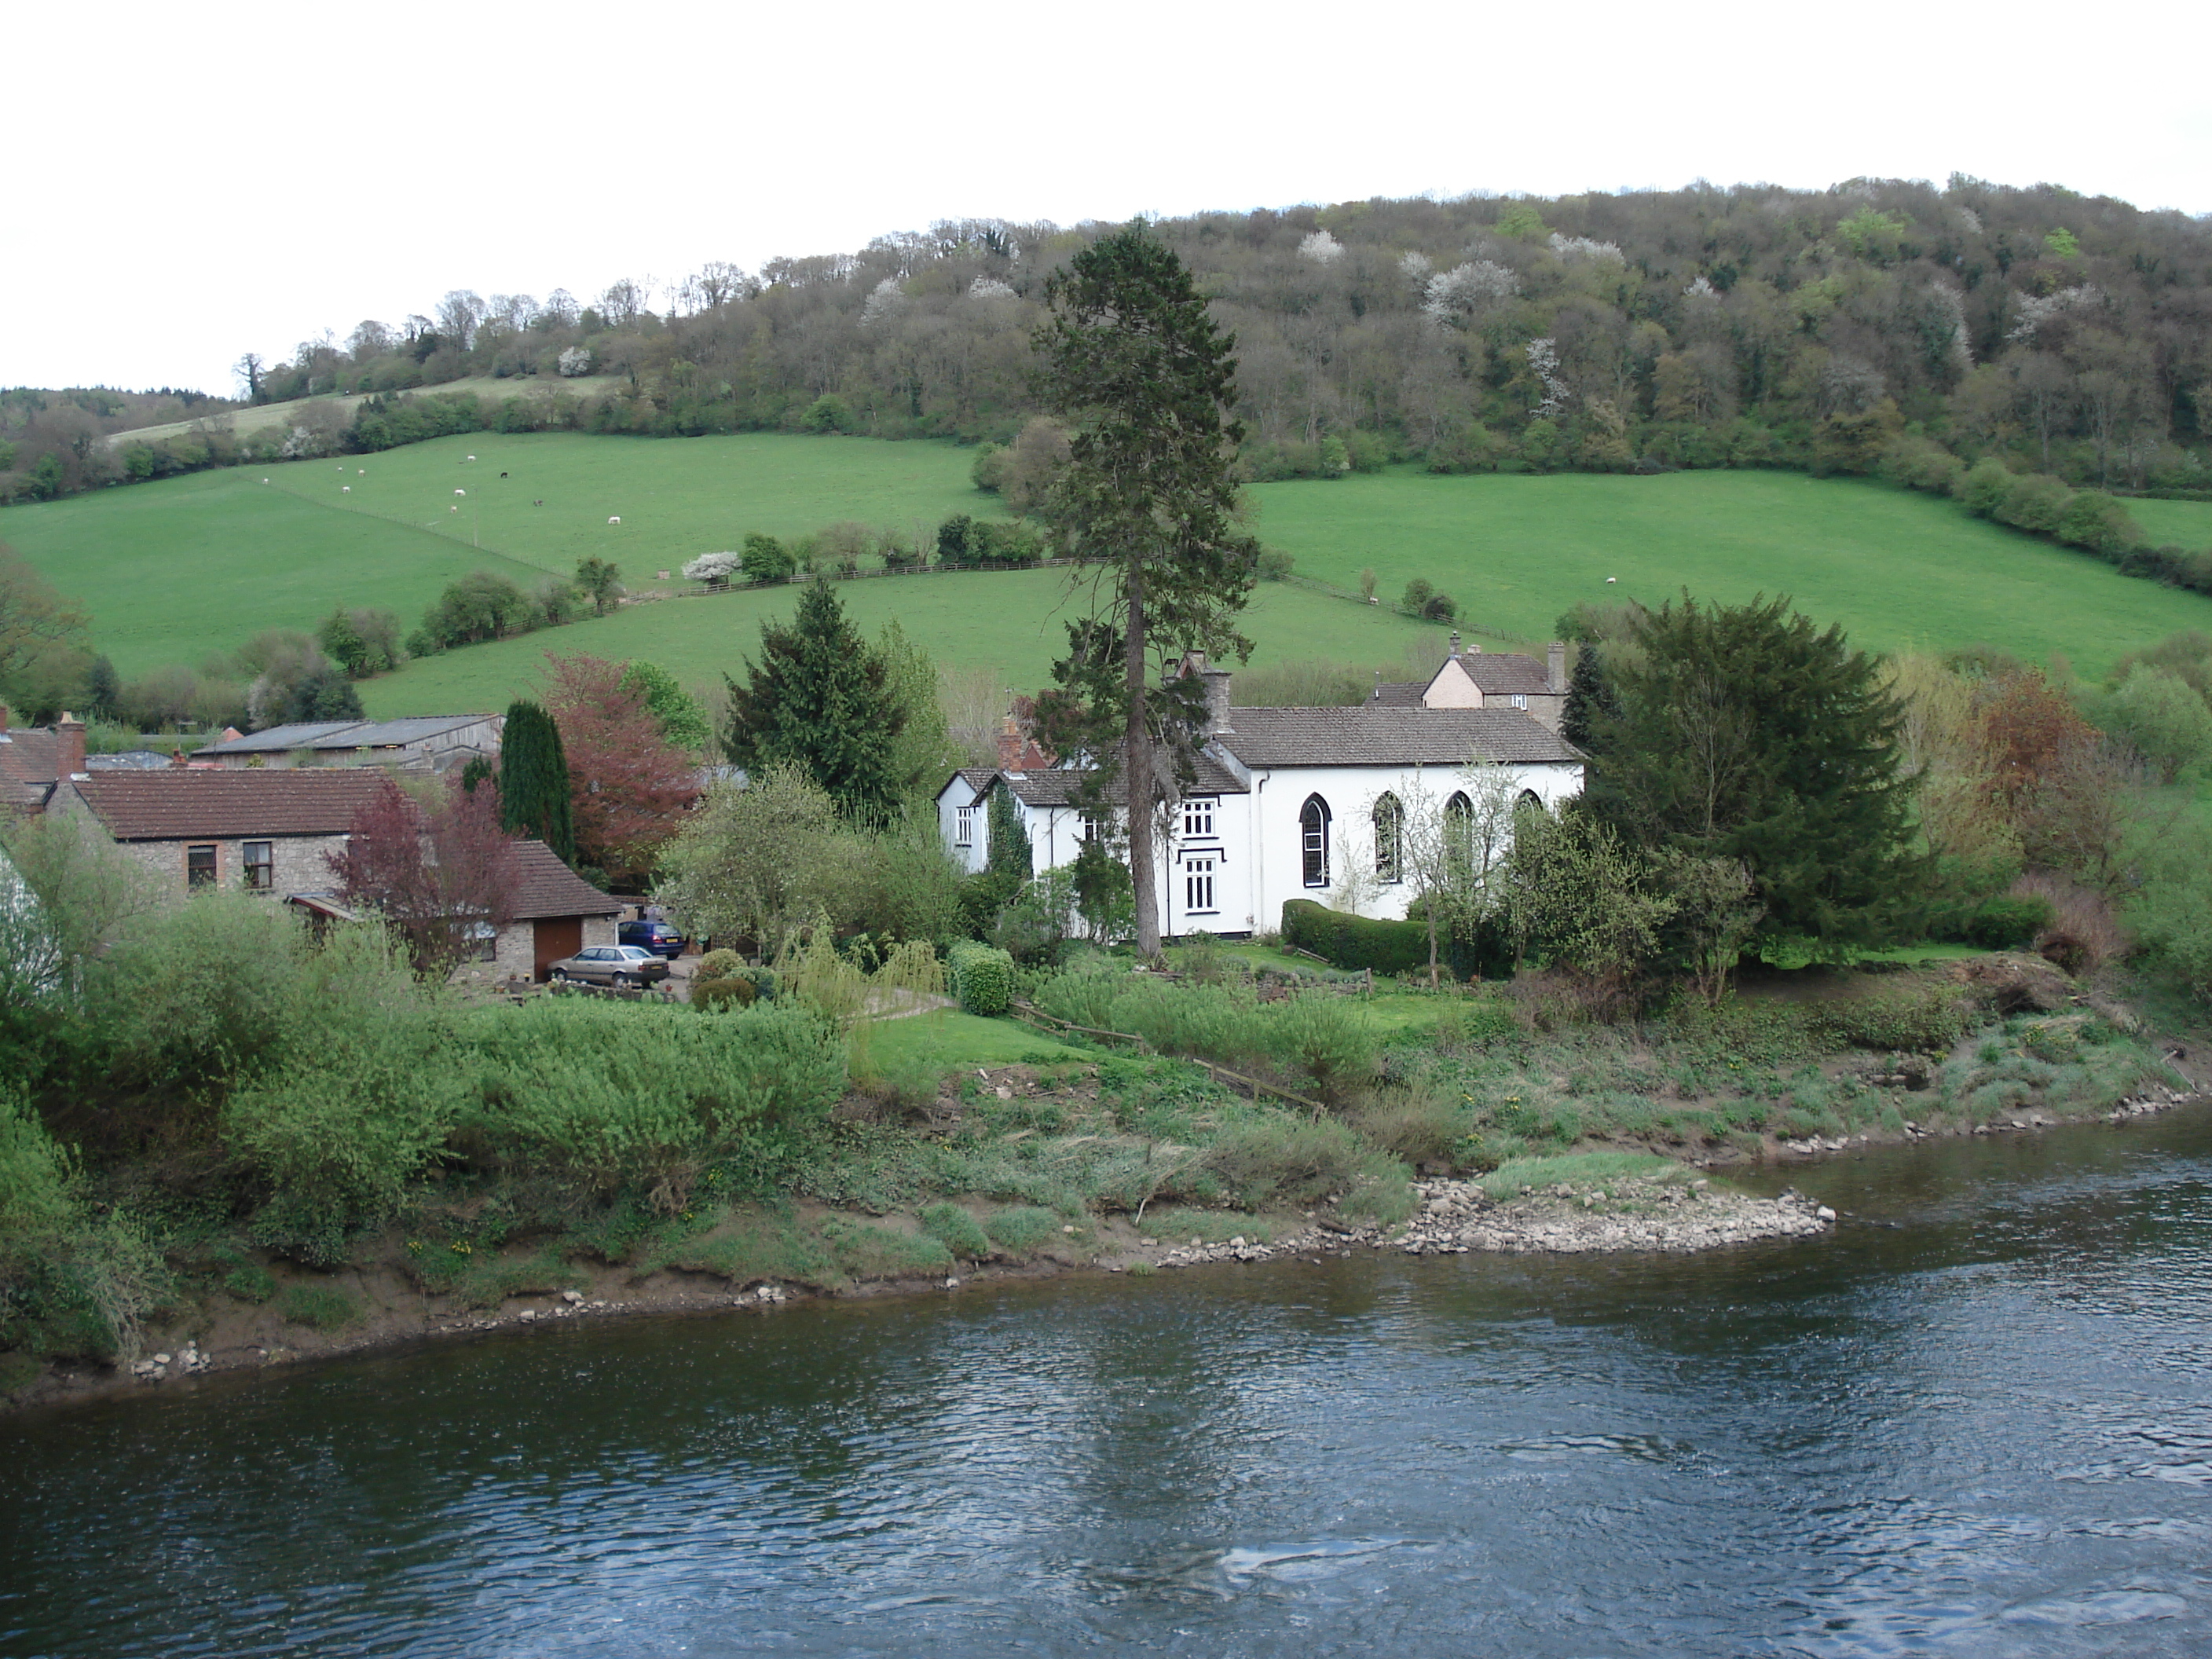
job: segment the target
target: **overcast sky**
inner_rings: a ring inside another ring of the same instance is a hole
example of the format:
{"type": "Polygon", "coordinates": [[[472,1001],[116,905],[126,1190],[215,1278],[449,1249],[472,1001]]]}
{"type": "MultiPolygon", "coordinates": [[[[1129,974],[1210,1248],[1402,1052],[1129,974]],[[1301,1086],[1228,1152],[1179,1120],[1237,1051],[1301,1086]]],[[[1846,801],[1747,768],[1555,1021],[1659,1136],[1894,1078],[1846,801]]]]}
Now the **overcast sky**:
{"type": "Polygon", "coordinates": [[[968,216],[1061,222],[1469,190],[1540,192],[1761,180],[1815,189],[1858,175],[2057,183],[2151,206],[2212,211],[2212,27],[2201,3],[2116,12],[1934,0],[1828,7],[1757,5],[1222,5],[1199,0],[1081,7],[963,0],[949,4],[386,5],[220,9],[49,6],[10,23],[7,95],[15,155],[0,288],[0,385],[182,385],[228,393],[242,350],[280,359],[322,330],[428,312],[447,289],[592,295],[620,276],[676,278],[716,258],[756,270],[765,258],[855,249],[875,235],[968,216]]]}

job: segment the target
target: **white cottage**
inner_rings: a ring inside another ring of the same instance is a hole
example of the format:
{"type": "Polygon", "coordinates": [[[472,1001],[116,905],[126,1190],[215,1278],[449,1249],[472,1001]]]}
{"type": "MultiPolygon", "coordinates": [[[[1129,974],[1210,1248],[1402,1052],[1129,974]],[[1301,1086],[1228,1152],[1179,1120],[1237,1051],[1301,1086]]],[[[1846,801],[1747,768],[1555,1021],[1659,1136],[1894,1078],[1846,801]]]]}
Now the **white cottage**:
{"type": "MultiPolygon", "coordinates": [[[[1299,897],[1325,902],[1356,889],[1362,915],[1401,919],[1413,890],[1401,868],[1393,816],[1423,798],[1441,808],[1459,791],[1462,767],[1494,767],[1524,800],[1550,811],[1582,791],[1583,758],[1556,730],[1565,693],[1562,649],[1546,665],[1501,653],[1462,658],[1455,635],[1450,657],[1427,684],[1382,686],[1358,707],[1249,708],[1233,707],[1229,671],[1185,665],[1206,680],[1210,715],[1194,779],[1183,793],[1157,851],[1162,934],[1243,934],[1279,927],[1284,902],[1299,897]]],[[[969,871],[981,870],[988,856],[988,806],[992,790],[1005,787],[1029,834],[1037,872],[1073,861],[1084,840],[1110,827],[1077,805],[1086,773],[1076,768],[1018,764],[956,772],[937,797],[941,828],[952,854],[969,871]]]]}

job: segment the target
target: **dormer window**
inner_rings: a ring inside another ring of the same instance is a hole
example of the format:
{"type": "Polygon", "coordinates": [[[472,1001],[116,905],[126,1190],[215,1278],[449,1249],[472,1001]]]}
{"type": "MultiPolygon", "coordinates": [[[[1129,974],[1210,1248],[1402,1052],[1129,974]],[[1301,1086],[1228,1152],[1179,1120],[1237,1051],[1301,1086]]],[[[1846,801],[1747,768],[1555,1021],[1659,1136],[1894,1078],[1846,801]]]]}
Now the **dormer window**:
{"type": "Polygon", "coordinates": [[[955,810],[955,845],[963,848],[971,847],[974,842],[974,819],[976,808],[972,805],[957,806],[955,810]]]}

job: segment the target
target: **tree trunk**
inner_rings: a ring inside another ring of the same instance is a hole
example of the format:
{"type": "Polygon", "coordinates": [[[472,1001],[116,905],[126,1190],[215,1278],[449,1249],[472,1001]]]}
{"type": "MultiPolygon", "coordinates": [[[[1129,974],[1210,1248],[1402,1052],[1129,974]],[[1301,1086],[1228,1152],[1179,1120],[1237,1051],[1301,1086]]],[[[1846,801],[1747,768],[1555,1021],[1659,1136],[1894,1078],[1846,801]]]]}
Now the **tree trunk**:
{"type": "Polygon", "coordinates": [[[1125,665],[1127,714],[1123,743],[1123,766],[1130,867],[1136,916],[1137,945],[1140,959],[1153,963],[1160,957],[1161,944],[1153,853],[1152,747],[1147,726],[1145,597],[1141,573],[1132,571],[1129,580],[1125,665]]]}

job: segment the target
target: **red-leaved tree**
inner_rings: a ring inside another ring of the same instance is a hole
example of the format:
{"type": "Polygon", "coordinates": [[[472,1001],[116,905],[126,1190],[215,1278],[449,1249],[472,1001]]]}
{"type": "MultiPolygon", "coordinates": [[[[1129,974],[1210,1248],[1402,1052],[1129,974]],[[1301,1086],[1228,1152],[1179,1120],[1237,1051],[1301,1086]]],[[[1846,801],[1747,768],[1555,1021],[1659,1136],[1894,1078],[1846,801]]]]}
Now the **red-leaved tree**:
{"type": "Polygon", "coordinates": [[[355,813],[344,848],[326,857],[337,896],[350,907],[374,911],[401,937],[417,972],[441,978],[472,954],[477,943],[513,921],[519,878],[515,838],[500,828],[495,792],[448,787],[437,805],[425,811],[387,776],[374,798],[355,813]]]}
{"type": "Polygon", "coordinates": [[[672,836],[699,796],[695,763],[665,738],[641,690],[622,685],[625,665],[587,655],[549,653],[544,702],[559,728],[572,784],[572,811],[579,858],[626,885],[637,884],[651,872],[659,848],[672,836]]]}

